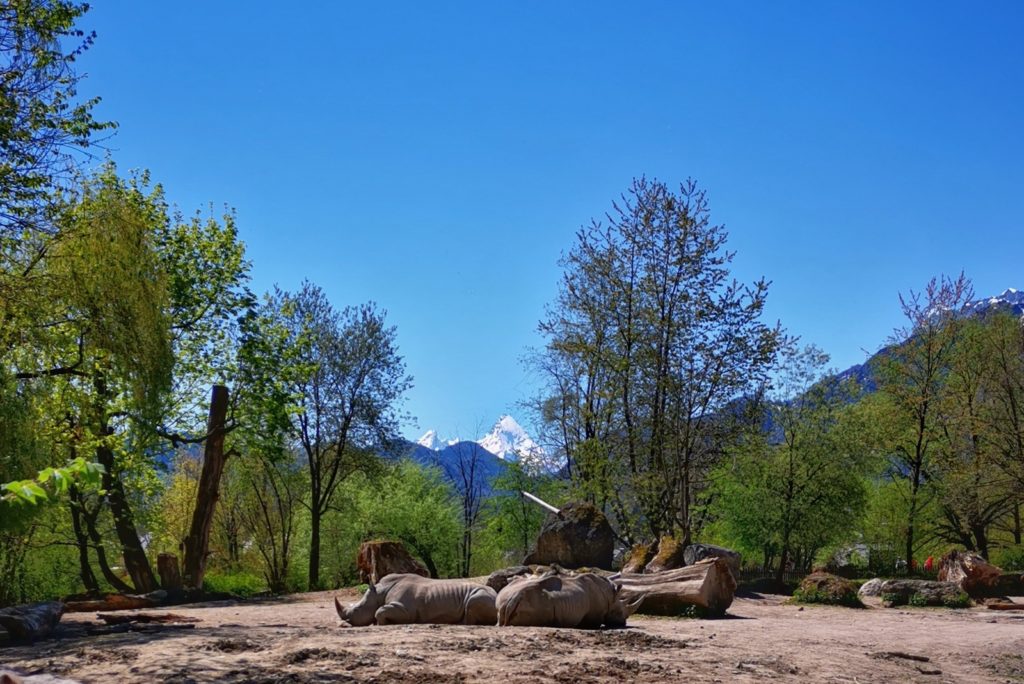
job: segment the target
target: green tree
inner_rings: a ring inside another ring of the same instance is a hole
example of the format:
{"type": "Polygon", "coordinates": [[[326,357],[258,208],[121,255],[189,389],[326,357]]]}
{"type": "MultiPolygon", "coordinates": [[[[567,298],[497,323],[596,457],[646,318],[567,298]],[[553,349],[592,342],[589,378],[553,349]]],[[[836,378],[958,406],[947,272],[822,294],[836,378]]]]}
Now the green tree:
{"type": "Polygon", "coordinates": [[[641,178],[635,181],[604,222],[595,221],[578,231],[576,245],[563,260],[564,275],[559,294],[540,327],[548,343],[537,364],[548,381],[548,394],[541,403],[541,414],[550,421],[547,431],[565,457],[572,479],[597,503],[609,509],[626,541],[632,543],[638,535],[678,534],[687,544],[703,526],[709,473],[738,431],[729,406],[762,383],[777,346],[778,330],[760,322],[768,288],[764,280],[745,286],[730,279],[726,229],[711,222],[707,196],[690,180],[674,192],[666,184],[641,178]],[[597,479],[611,485],[595,491],[597,479]]]}
{"type": "Polygon", "coordinates": [[[864,477],[869,458],[865,446],[859,443],[855,414],[848,409],[853,390],[848,383],[825,373],[828,356],[813,346],[800,349],[790,344],[783,349],[779,378],[767,399],[765,423],[736,450],[734,460],[722,467],[718,485],[720,494],[715,506],[731,538],[747,551],[764,553],[766,567],[777,556],[777,581],[781,582],[785,570],[791,561],[804,567],[812,561],[816,551],[849,535],[863,511],[866,495],[864,477]]]}
{"type": "Polygon", "coordinates": [[[973,295],[970,283],[962,274],[956,279],[944,277],[930,280],[923,292],[912,292],[899,298],[907,325],[895,332],[888,347],[877,356],[876,372],[880,390],[891,409],[888,445],[892,461],[889,471],[892,477],[906,479],[907,512],[904,551],[908,568],[915,553],[919,511],[928,503],[923,498],[937,443],[942,439],[940,411],[946,390],[946,383],[963,320],[961,314],[973,295]]]}
{"type": "Polygon", "coordinates": [[[383,314],[372,303],[336,311],[319,287],[306,282],[297,294],[278,292],[269,301],[267,314],[276,328],[284,332],[287,345],[295,349],[294,368],[298,369],[288,386],[278,389],[289,401],[276,415],[287,417],[289,440],[305,460],[309,475],[309,496],[303,503],[310,515],[309,588],[320,587],[321,526],[323,517],[334,504],[335,493],[342,482],[355,472],[373,467],[377,460],[370,454],[387,452],[397,433],[398,401],[412,382],[397,351],[395,329],[386,325],[383,314]]]}

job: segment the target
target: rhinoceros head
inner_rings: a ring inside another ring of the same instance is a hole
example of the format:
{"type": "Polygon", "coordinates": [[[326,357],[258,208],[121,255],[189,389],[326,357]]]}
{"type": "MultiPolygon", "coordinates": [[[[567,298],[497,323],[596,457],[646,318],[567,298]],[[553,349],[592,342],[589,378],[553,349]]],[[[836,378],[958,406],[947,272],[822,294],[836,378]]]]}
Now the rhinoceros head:
{"type": "Polygon", "coordinates": [[[370,584],[362,598],[357,602],[347,607],[342,606],[335,596],[334,600],[341,626],[345,627],[360,626],[368,626],[374,622],[376,611],[384,604],[383,594],[378,592],[374,585],[370,584]]]}
{"type": "Polygon", "coordinates": [[[615,583],[615,595],[608,613],[605,619],[605,626],[614,628],[617,627],[625,627],[627,620],[640,606],[644,599],[643,595],[631,602],[626,602],[621,598],[620,593],[621,586],[615,583]]]}

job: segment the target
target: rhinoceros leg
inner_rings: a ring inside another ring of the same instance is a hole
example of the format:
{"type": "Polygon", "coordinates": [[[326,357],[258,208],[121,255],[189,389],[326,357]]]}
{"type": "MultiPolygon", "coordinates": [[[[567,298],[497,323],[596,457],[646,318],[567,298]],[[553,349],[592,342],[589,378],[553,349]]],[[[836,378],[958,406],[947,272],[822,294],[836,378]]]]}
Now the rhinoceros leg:
{"type": "Polygon", "coordinates": [[[397,624],[409,624],[415,622],[414,616],[401,604],[395,602],[391,602],[384,605],[375,612],[376,625],[397,624]]]}
{"type": "Polygon", "coordinates": [[[497,621],[497,611],[495,605],[495,597],[485,592],[476,592],[469,597],[466,604],[466,610],[463,623],[469,625],[495,625],[497,621]]]}

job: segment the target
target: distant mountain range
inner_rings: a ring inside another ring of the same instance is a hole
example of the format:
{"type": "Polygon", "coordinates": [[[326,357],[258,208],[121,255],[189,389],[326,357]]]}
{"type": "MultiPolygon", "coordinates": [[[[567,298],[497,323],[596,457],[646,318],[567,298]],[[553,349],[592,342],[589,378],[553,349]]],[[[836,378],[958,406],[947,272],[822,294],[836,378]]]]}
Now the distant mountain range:
{"type": "Polygon", "coordinates": [[[489,432],[476,440],[444,439],[433,429],[429,430],[414,443],[408,442],[403,455],[423,464],[439,467],[461,490],[470,478],[477,482],[489,482],[506,468],[508,463],[522,463],[526,468],[535,472],[549,472],[546,453],[511,415],[502,415],[489,432]]]}
{"type": "MultiPolygon", "coordinates": [[[[1009,288],[999,295],[975,300],[970,302],[965,306],[963,315],[970,317],[982,317],[994,313],[1010,313],[1019,317],[1024,317],[1024,291],[1020,291],[1014,288],[1009,288]]],[[[869,358],[865,363],[852,366],[838,374],[839,379],[844,380],[852,377],[865,392],[873,392],[877,387],[873,372],[874,362],[882,355],[887,353],[889,347],[885,346],[869,358]]]]}

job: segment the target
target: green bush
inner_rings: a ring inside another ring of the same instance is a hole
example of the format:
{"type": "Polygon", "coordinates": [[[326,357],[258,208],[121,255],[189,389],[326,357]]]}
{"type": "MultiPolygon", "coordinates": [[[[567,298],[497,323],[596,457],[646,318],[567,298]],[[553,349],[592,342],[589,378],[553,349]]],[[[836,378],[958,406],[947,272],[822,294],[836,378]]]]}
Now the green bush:
{"type": "Polygon", "coordinates": [[[963,592],[961,592],[954,596],[947,596],[943,598],[943,605],[949,608],[960,609],[967,608],[971,605],[971,601],[968,595],[963,592]]]}
{"type": "Polygon", "coordinates": [[[243,597],[248,597],[267,592],[269,588],[264,578],[254,574],[243,572],[224,574],[211,573],[204,576],[203,589],[208,592],[222,592],[234,594],[243,597]]]}
{"type": "Polygon", "coordinates": [[[864,607],[857,593],[857,588],[851,581],[826,573],[813,573],[805,578],[793,594],[793,601],[799,603],[813,603],[851,607],[864,607]]]}
{"type": "Polygon", "coordinates": [[[1004,570],[1021,572],[1024,571],[1024,545],[1015,545],[996,550],[993,554],[992,562],[1004,570]]]}
{"type": "Polygon", "coordinates": [[[880,595],[884,604],[890,607],[904,605],[907,603],[906,597],[900,593],[884,593],[880,595]]]}
{"type": "Polygon", "coordinates": [[[912,606],[917,607],[924,607],[928,605],[928,601],[926,597],[919,593],[915,593],[909,597],[908,603],[912,606]]]}

